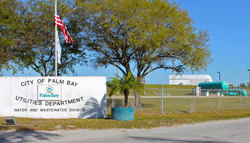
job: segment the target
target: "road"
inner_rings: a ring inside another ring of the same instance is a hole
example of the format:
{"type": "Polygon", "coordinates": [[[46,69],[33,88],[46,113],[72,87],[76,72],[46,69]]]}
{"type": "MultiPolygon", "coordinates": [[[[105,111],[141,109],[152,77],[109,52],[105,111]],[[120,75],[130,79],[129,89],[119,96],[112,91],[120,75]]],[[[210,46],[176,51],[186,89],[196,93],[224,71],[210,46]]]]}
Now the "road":
{"type": "Polygon", "coordinates": [[[231,120],[210,122],[202,123],[191,125],[185,125],[174,127],[165,127],[150,129],[120,129],[98,130],[89,130],[85,129],[65,131],[64,130],[54,131],[42,131],[22,132],[0,131],[0,142],[39,142],[72,143],[109,143],[113,142],[122,143],[137,143],[158,142],[181,143],[222,143],[220,142],[229,143],[239,143],[250,142],[250,118],[244,118],[246,119],[231,120]]]}
{"type": "MultiPolygon", "coordinates": [[[[219,96],[163,96],[163,98],[219,98],[219,96]]],[[[220,96],[220,98],[242,98],[239,96],[220,96]]],[[[141,98],[161,98],[161,96],[141,96],[141,98]]],[[[110,98],[123,98],[124,100],[124,96],[114,96],[112,97],[110,98]]],[[[134,98],[134,96],[129,96],[129,98],[134,98]]],[[[245,98],[250,98],[249,96],[247,97],[242,97],[245,98]]]]}

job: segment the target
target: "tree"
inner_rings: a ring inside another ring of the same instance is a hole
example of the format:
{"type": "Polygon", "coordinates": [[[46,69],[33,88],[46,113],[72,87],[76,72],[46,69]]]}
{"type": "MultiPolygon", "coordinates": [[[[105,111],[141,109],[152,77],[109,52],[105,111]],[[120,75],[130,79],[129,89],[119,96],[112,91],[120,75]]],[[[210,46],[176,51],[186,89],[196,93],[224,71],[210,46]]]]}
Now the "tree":
{"type": "Polygon", "coordinates": [[[240,83],[239,86],[242,87],[246,87],[245,83],[240,83]]]}
{"type": "MultiPolygon", "coordinates": [[[[16,16],[21,20],[14,23],[19,27],[13,32],[18,34],[14,39],[15,42],[13,47],[12,54],[16,56],[15,63],[20,70],[31,68],[42,76],[47,76],[55,70],[55,55],[54,44],[55,38],[54,34],[55,32],[54,9],[54,0],[28,0],[24,3],[20,2],[23,8],[20,10],[16,16]]],[[[66,74],[70,72],[74,73],[73,65],[79,64],[83,64],[85,61],[85,55],[84,51],[79,44],[81,40],[77,37],[79,33],[74,26],[74,20],[68,18],[65,23],[70,33],[76,44],[73,45],[65,43],[61,30],[58,27],[59,35],[61,36],[60,41],[62,50],[61,59],[61,64],[58,65],[58,75],[66,74]]],[[[58,12],[61,18],[70,17],[71,13],[73,9],[71,4],[66,0],[62,0],[58,2],[58,12]]]]}
{"type": "Polygon", "coordinates": [[[233,84],[231,83],[229,83],[229,87],[232,88],[233,88],[233,84]]]}
{"type": "Polygon", "coordinates": [[[247,82],[247,87],[250,87],[250,82],[247,82]]]}
{"type": "MultiPolygon", "coordinates": [[[[207,31],[204,32],[200,31],[196,33],[197,30],[193,27],[193,21],[188,15],[187,11],[183,10],[175,3],[171,4],[168,0],[156,0],[152,1],[144,0],[108,0],[86,1],[76,0],[76,11],[83,34],[83,41],[87,48],[91,53],[92,60],[95,67],[105,66],[106,67],[110,65],[118,68],[124,75],[128,75],[128,73],[133,72],[138,79],[142,79],[151,72],[158,69],[170,69],[179,73],[189,69],[192,71],[197,71],[206,70],[207,67],[211,60],[210,58],[211,52],[208,45],[205,43],[209,40],[207,31]]],[[[137,100],[136,106],[140,108],[140,96],[135,94],[136,102],[137,100]]]]}
{"type": "Polygon", "coordinates": [[[111,88],[111,90],[109,94],[109,96],[113,96],[112,95],[119,92],[124,94],[125,100],[124,108],[125,107],[127,107],[128,103],[128,98],[131,89],[139,91],[141,94],[143,91],[143,85],[139,80],[135,79],[131,72],[127,74],[129,75],[123,75],[123,77],[117,76],[117,78],[112,78],[112,80],[108,82],[107,81],[107,86],[111,88]]]}
{"type": "Polygon", "coordinates": [[[0,74],[3,68],[7,69],[13,69],[15,73],[16,70],[10,63],[14,61],[15,57],[12,52],[13,49],[11,47],[13,46],[14,42],[13,40],[17,33],[14,32],[18,27],[19,26],[14,23],[15,20],[15,22],[20,20],[20,17],[13,15],[18,15],[18,11],[21,9],[22,9],[21,3],[15,0],[1,0],[0,3],[0,47],[0,74]]]}

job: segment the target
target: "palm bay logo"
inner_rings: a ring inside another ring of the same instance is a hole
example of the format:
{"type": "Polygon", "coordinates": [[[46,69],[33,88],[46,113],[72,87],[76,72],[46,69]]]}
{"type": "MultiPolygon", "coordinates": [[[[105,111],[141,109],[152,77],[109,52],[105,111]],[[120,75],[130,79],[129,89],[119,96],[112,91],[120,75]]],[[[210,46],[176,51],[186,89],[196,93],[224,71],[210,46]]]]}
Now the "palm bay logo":
{"type": "Polygon", "coordinates": [[[59,85],[38,85],[38,100],[61,100],[61,96],[59,95],[61,95],[60,90],[61,92],[61,86],[59,85]]]}
{"type": "Polygon", "coordinates": [[[38,96],[43,97],[48,97],[55,98],[59,98],[59,94],[54,94],[53,92],[54,88],[50,86],[49,86],[45,88],[46,93],[44,94],[40,93],[40,95],[38,96]]]}

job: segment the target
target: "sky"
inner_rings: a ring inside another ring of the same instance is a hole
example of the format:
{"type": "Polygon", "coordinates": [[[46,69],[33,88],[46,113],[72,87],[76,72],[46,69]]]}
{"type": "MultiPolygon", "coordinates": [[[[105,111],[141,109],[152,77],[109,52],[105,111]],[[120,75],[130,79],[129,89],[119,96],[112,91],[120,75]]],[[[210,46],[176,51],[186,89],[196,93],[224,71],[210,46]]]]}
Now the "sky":
{"type": "MultiPolygon", "coordinates": [[[[220,72],[221,81],[226,81],[233,84],[234,86],[238,86],[240,83],[244,83],[249,82],[250,74],[247,70],[250,69],[250,0],[171,0],[171,4],[174,1],[179,4],[181,9],[184,9],[189,12],[189,15],[194,22],[193,26],[199,30],[208,30],[210,37],[210,41],[206,44],[210,45],[210,49],[212,53],[211,57],[213,61],[208,67],[207,71],[195,72],[188,71],[184,73],[185,75],[190,74],[203,74],[210,75],[213,81],[219,81],[219,74],[216,72],[220,72]]],[[[108,80],[110,77],[114,77],[117,72],[117,68],[110,66],[106,68],[94,69],[93,67],[81,66],[76,66],[75,69],[78,76],[106,76],[108,80]]],[[[151,73],[146,76],[146,84],[169,84],[169,75],[173,75],[172,70],[166,70],[160,69],[151,73]]],[[[40,75],[31,70],[27,70],[23,72],[18,72],[15,76],[38,76],[40,75]]],[[[9,72],[5,71],[3,76],[14,76],[9,72]]],[[[66,76],[71,76],[70,74],[66,76]]]]}

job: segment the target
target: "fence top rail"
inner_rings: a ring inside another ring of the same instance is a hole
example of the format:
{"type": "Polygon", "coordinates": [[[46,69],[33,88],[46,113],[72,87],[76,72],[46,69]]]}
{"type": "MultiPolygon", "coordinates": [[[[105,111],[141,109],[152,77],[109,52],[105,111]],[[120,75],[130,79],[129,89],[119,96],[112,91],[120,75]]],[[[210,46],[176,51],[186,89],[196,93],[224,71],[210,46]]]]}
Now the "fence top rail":
{"type": "MultiPolygon", "coordinates": [[[[164,89],[163,87],[163,90],[194,90],[192,89],[164,89]]],[[[145,88],[145,90],[149,90],[152,89],[153,90],[154,89],[161,90],[161,88],[145,88]]]]}
{"type": "MultiPolygon", "coordinates": [[[[163,96],[163,98],[193,98],[200,99],[198,98],[207,99],[214,98],[218,99],[216,98],[227,99],[240,99],[241,97],[237,96],[220,96],[222,97],[216,96],[163,96]]],[[[141,98],[146,99],[155,98],[159,98],[160,100],[161,96],[140,96],[141,98]]],[[[109,98],[117,98],[115,99],[119,98],[124,99],[124,96],[113,96],[109,98]]],[[[134,98],[134,96],[130,96],[127,98],[132,99],[134,98]]],[[[242,98],[246,99],[250,99],[249,95],[248,97],[243,97],[242,98]]]]}
{"type": "MultiPolygon", "coordinates": [[[[226,90],[222,89],[199,89],[202,90],[222,90],[220,91],[225,90],[223,91],[232,90],[239,90],[237,89],[224,89],[226,90]]],[[[165,90],[195,90],[195,88],[191,89],[168,89],[162,88],[165,90]]],[[[162,89],[160,88],[145,88],[145,90],[150,89],[162,89]]],[[[250,93],[250,90],[246,90],[244,91],[249,91],[250,93]]]]}

